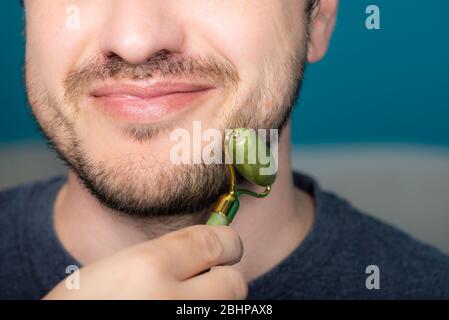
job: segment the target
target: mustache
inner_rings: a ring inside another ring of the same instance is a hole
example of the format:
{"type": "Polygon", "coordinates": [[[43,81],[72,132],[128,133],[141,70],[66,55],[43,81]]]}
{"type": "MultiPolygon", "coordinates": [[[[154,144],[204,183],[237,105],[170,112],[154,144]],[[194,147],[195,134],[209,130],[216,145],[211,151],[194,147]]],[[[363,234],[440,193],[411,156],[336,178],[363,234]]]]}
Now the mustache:
{"type": "Polygon", "coordinates": [[[118,80],[128,79],[133,81],[157,78],[176,78],[196,80],[199,79],[211,82],[218,86],[225,87],[236,87],[239,77],[236,69],[229,61],[220,61],[212,57],[183,56],[178,54],[173,54],[163,50],[158,52],[141,64],[132,64],[117,55],[106,56],[102,54],[96,54],[85,62],[68,73],[63,83],[65,90],[65,100],[68,102],[74,102],[79,97],[96,81],[104,81],[109,79],[118,80]]]}

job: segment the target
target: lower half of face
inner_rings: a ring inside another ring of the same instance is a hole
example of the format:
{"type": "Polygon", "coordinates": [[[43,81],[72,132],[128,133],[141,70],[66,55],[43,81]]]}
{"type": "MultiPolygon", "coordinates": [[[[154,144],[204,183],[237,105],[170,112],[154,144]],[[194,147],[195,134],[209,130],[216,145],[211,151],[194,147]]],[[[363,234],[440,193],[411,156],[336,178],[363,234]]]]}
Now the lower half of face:
{"type": "MultiPolygon", "coordinates": [[[[105,205],[117,211],[140,216],[170,216],[206,211],[228,187],[228,179],[225,166],[220,163],[207,163],[203,160],[205,147],[221,150],[222,139],[212,139],[206,132],[216,132],[223,135],[225,129],[241,127],[251,128],[278,129],[285,123],[298,92],[304,67],[306,47],[305,27],[303,35],[297,38],[297,43],[281,46],[261,54],[257,48],[243,46],[247,56],[254,52],[254,61],[239,61],[239,57],[226,55],[226,48],[188,54],[159,50],[140,63],[132,63],[122,56],[106,54],[100,50],[83,51],[83,58],[67,54],[60,57],[59,65],[76,65],[65,69],[58,75],[57,71],[52,72],[53,61],[41,58],[44,44],[33,39],[34,45],[27,47],[26,78],[29,101],[37,121],[60,155],[88,189],[105,205]],[[185,158],[192,163],[179,164],[174,158],[174,151],[181,143],[185,158]]],[[[277,35],[267,33],[267,48],[277,35]]]]}

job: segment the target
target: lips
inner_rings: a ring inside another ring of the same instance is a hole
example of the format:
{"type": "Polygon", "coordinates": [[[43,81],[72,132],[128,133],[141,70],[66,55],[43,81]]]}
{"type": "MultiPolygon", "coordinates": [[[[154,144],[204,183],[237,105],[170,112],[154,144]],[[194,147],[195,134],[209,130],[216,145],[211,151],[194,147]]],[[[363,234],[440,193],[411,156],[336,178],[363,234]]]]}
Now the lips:
{"type": "Polygon", "coordinates": [[[90,94],[90,98],[101,112],[107,115],[122,121],[146,123],[147,122],[155,122],[178,112],[205,98],[206,95],[215,88],[209,85],[191,83],[159,82],[148,86],[130,85],[126,84],[110,85],[106,85],[93,90],[90,94]]]}

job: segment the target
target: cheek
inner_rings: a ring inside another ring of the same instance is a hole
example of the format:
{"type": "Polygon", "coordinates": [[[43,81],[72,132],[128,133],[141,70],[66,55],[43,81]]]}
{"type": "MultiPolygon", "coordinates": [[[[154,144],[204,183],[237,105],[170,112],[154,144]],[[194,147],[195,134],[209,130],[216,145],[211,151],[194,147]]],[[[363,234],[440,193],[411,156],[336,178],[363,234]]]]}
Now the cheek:
{"type": "Polygon", "coordinates": [[[238,20],[240,21],[226,25],[223,24],[217,27],[216,32],[217,46],[235,66],[239,72],[241,79],[241,84],[245,85],[247,81],[256,79],[264,68],[269,59],[273,57],[275,50],[271,44],[272,38],[271,30],[265,29],[265,32],[261,32],[261,28],[254,24],[249,23],[243,19],[238,20]]]}
{"type": "MultiPolygon", "coordinates": [[[[50,3],[47,7],[32,6],[27,14],[27,27],[26,53],[27,65],[39,80],[39,85],[44,87],[53,96],[61,99],[63,95],[63,82],[68,71],[73,69],[74,65],[79,62],[87,46],[88,33],[93,27],[87,23],[97,21],[84,15],[80,15],[80,28],[73,28],[71,21],[70,11],[66,11],[67,5],[55,1],[52,6],[50,3]]],[[[90,11],[80,7],[80,12],[87,13],[90,11]]]]}
{"type": "MultiPolygon", "coordinates": [[[[275,5],[245,6],[225,8],[226,12],[217,9],[205,18],[200,19],[201,26],[199,28],[208,46],[212,46],[218,55],[222,55],[234,65],[238,71],[240,78],[239,90],[245,92],[259,85],[263,85],[264,77],[275,74],[277,69],[286,59],[290,59],[296,44],[300,41],[299,37],[294,38],[291,34],[301,35],[304,30],[291,30],[292,14],[281,5],[275,5]],[[241,7],[247,8],[242,11],[241,7]]],[[[295,18],[300,21],[301,15],[297,14],[295,18]]],[[[296,23],[297,29],[301,29],[300,23],[296,23]]]]}

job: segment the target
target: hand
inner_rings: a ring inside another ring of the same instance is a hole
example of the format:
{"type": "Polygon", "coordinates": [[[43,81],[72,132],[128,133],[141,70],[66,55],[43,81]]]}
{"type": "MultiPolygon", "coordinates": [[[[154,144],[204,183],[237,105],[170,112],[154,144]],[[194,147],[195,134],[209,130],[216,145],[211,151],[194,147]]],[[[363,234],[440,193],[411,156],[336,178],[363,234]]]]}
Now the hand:
{"type": "Polygon", "coordinates": [[[86,266],[80,269],[80,289],[66,289],[65,280],[60,283],[46,295],[43,299],[244,299],[247,294],[247,284],[243,276],[230,265],[237,263],[241,259],[243,252],[243,247],[239,236],[236,231],[226,226],[209,226],[199,225],[172,232],[159,238],[136,245],[123,250],[109,257],[86,266]]]}

